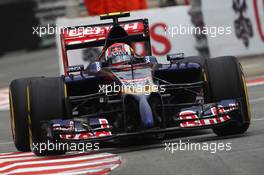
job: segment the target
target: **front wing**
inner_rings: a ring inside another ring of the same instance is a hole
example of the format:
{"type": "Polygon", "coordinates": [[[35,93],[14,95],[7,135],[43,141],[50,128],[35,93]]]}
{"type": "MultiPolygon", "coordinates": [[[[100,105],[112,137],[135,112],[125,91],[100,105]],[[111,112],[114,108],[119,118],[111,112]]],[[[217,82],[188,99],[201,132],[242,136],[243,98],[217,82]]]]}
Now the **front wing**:
{"type": "Polygon", "coordinates": [[[81,119],[60,119],[48,121],[43,122],[42,126],[47,134],[47,138],[53,140],[64,142],[79,142],[83,141],[92,142],[100,142],[104,141],[113,140],[117,138],[133,136],[174,132],[188,130],[206,129],[218,127],[220,125],[224,125],[235,120],[236,120],[236,116],[240,115],[241,109],[239,100],[223,100],[216,103],[195,105],[187,108],[182,108],[173,118],[173,126],[162,128],[153,128],[145,130],[141,130],[133,132],[128,132],[112,133],[112,127],[109,123],[106,116],[100,116],[96,117],[88,118],[88,125],[87,120],[81,119]]]}

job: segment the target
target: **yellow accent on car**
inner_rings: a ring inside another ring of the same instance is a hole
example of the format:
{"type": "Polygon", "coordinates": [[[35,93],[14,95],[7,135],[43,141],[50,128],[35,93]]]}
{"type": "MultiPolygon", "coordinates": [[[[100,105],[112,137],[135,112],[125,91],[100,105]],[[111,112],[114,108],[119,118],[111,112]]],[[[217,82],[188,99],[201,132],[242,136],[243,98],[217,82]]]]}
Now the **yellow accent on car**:
{"type": "MultiPolygon", "coordinates": [[[[242,75],[243,87],[246,99],[247,110],[248,112],[249,119],[251,119],[251,115],[250,106],[248,98],[248,92],[247,87],[245,82],[245,78],[243,74],[243,72],[242,75]]],[[[242,69],[240,70],[242,71],[242,69]]]]}
{"type": "Polygon", "coordinates": [[[67,97],[68,95],[67,90],[67,86],[65,82],[64,85],[64,97],[67,97]]]}
{"type": "Polygon", "coordinates": [[[32,142],[33,144],[32,139],[32,131],[31,127],[32,121],[31,123],[30,108],[30,97],[29,90],[29,86],[27,86],[27,102],[28,116],[28,124],[29,138],[29,142],[31,150],[32,150],[32,142]]]}
{"type": "Polygon", "coordinates": [[[108,14],[107,15],[107,16],[111,16],[120,15],[122,13],[120,12],[113,12],[108,14]]]}
{"type": "Polygon", "coordinates": [[[203,73],[204,81],[208,82],[206,81],[208,81],[206,73],[204,69],[203,68],[203,73]]]}
{"type": "Polygon", "coordinates": [[[11,88],[9,88],[9,93],[10,101],[10,105],[11,119],[11,126],[13,137],[14,139],[16,134],[15,131],[15,122],[14,113],[13,98],[11,90],[11,88]]]}
{"type": "Polygon", "coordinates": [[[113,12],[111,13],[99,15],[103,17],[108,16],[115,16],[125,14],[131,13],[128,11],[124,12],[113,12]]]}

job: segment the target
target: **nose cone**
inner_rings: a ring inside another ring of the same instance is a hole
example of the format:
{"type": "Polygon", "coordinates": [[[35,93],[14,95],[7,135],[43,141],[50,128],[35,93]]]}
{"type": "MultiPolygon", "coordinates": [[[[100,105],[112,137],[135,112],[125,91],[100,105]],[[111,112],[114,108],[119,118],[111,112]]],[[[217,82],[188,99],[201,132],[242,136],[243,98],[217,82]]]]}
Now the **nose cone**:
{"type": "Polygon", "coordinates": [[[145,95],[141,95],[143,96],[137,96],[137,100],[139,101],[139,109],[141,120],[141,122],[143,126],[145,129],[153,127],[154,123],[153,115],[152,110],[147,99],[147,96],[145,95]]]}

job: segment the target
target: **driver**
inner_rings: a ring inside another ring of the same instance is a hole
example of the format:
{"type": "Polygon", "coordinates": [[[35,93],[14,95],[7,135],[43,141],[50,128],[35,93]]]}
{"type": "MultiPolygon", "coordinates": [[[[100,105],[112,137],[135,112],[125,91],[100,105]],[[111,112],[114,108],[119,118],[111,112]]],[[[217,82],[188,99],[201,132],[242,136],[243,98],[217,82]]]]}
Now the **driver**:
{"type": "Polygon", "coordinates": [[[106,60],[109,63],[113,66],[116,66],[124,64],[128,62],[134,54],[133,55],[133,50],[128,44],[122,43],[116,43],[114,44],[113,44],[107,49],[105,54],[106,60]]]}

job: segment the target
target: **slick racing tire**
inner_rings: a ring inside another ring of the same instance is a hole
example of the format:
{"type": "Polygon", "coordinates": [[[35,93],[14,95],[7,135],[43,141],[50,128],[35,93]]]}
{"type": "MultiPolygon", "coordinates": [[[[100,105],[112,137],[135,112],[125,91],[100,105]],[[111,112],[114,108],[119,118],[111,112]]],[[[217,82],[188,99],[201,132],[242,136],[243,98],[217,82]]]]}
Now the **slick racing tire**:
{"type": "Polygon", "coordinates": [[[28,104],[29,113],[30,133],[29,133],[31,140],[32,146],[32,150],[37,156],[58,155],[64,154],[68,150],[52,149],[53,145],[50,150],[48,147],[50,144],[54,144],[57,142],[54,140],[48,140],[47,135],[43,126],[42,122],[61,118],[64,116],[64,99],[67,94],[63,78],[59,77],[53,78],[43,78],[45,77],[37,79],[31,80],[27,88],[28,104]],[[40,150],[40,145],[43,145],[42,150],[40,150]]]}
{"type": "Polygon", "coordinates": [[[15,146],[19,152],[20,151],[25,152],[30,151],[29,134],[28,116],[27,109],[27,86],[30,80],[35,78],[22,78],[24,79],[19,79],[12,81],[9,87],[9,94],[11,121],[11,128],[13,139],[15,146]]]}
{"type": "Polygon", "coordinates": [[[232,122],[226,124],[213,129],[213,132],[219,136],[223,136],[237,134],[241,134],[247,131],[250,123],[250,108],[248,100],[247,88],[245,84],[245,80],[242,68],[240,64],[235,57],[227,56],[225,57],[220,57],[206,60],[208,72],[209,80],[210,96],[211,102],[217,102],[226,99],[239,99],[240,101],[241,112],[238,112],[237,115],[232,118],[232,122]]]}

